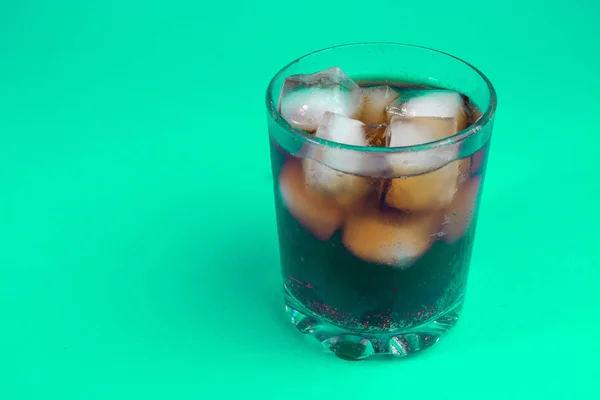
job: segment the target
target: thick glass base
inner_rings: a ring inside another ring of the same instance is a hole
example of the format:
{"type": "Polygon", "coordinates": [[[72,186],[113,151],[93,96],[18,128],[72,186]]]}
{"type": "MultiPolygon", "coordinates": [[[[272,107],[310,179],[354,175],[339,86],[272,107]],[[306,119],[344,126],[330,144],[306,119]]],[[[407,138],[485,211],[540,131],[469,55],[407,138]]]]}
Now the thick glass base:
{"type": "Polygon", "coordinates": [[[452,328],[458,321],[463,302],[463,297],[446,311],[424,323],[406,330],[372,331],[362,331],[343,327],[332,323],[316,315],[308,310],[285,289],[284,299],[286,310],[292,322],[300,332],[307,334],[319,341],[325,349],[334,353],[337,357],[347,360],[361,360],[376,355],[384,355],[398,357],[406,357],[426,349],[437,343],[441,336],[452,328]]]}

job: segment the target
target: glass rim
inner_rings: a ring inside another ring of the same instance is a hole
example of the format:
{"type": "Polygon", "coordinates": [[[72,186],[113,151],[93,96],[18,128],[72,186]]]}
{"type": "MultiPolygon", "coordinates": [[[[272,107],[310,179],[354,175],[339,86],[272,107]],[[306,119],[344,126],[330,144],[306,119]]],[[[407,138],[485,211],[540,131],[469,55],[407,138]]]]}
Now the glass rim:
{"type": "Polygon", "coordinates": [[[486,75],[473,65],[464,60],[451,54],[431,48],[417,45],[395,42],[355,42],[327,47],[310,52],[288,63],[275,74],[269,83],[266,94],[266,104],[268,112],[277,123],[289,133],[303,141],[311,144],[368,153],[391,153],[419,151],[445,147],[462,141],[477,134],[493,117],[497,106],[497,100],[495,88],[486,75]],[[489,103],[483,115],[474,123],[465,129],[446,138],[422,144],[399,147],[373,147],[344,144],[317,137],[294,127],[282,117],[272,95],[275,83],[285,72],[288,68],[304,59],[314,55],[339,48],[371,45],[383,45],[414,48],[428,51],[452,58],[458,61],[476,72],[487,86],[490,96],[489,103]]]}

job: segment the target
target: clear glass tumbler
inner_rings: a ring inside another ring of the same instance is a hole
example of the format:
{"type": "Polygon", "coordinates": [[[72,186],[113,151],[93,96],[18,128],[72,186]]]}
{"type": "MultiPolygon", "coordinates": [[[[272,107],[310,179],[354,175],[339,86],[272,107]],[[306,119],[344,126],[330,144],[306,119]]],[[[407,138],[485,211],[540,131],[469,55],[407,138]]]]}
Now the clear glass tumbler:
{"type": "Polygon", "coordinates": [[[340,358],[358,360],[378,353],[404,357],[429,347],[457,323],[463,304],[496,105],[496,93],[490,81],[475,67],[455,57],[435,50],[411,45],[387,43],[360,43],[333,47],[314,52],[289,63],[275,75],[268,87],[266,97],[277,223],[286,309],[292,322],[301,332],[312,336],[340,358]],[[452,90],[461,93],[472,107],[470,125],[452,136],[422,144],[401,147],[361,146],[336,143],[295,128],[281,116],[279,105],[283,84],[289,76],[326,70],[333,67],[341,67],[354,82],[398,83],[452,90]],[[363,201],[350,203],[314,191],[306,180],[306,169],[317,162],[344,182],[345,190],[351,194],[368,187],[363,201]],[[427,199],[444,197],[449,192],[451,196],[437,206],[427,199]],[[389,206],[390,198],[399,204],[396,208],[389,206]],[[402,208],[416,199],[417,206],[402,208]]]}

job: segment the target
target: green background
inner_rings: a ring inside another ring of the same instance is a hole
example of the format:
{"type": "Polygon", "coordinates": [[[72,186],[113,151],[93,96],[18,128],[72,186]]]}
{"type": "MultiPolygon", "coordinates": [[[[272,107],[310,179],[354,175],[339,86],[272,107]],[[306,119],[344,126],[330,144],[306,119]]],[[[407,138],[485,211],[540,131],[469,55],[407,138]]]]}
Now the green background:
{"type": "Polygon", "coordinates": [[[550,6],[546,0],[383,2],[305,0],[297,2],[216,2],[205,5],[192,1],[47,1],[5,0],[0,3],[0,383],[0,399],[217,399],[229,396],[266,399],[379,398],[587,398],[598,389],[600,343],[596,337],[600,265],[597,248],[598,222],[598,139],[600,12],[594,0],[573,0],[550,6]],[[484,71],[496,85],[499,103],[465,311],[456,329],[430,351],[409,360],[348,363],[315,349],[285,321],[281,310],[280,281],[263,92],[270,78],[283,64],[309,51],[340,43],[383,40],[405,42],[437,48],[468,60],[484,71]]]}

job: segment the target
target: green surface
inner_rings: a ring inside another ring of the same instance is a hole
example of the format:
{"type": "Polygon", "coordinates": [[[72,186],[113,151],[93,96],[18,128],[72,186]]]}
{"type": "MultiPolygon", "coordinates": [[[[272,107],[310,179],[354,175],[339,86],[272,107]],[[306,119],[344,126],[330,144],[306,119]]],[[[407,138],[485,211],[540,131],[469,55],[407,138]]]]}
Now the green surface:
{"type": "Polygon", "coordinates": [[[370,11],[368,2],[330,4],[312,0],[288,3],[194,2],[41,1],[4,0],[0,8],[0,399],[218,399],[228,395],[259,399],[384,398],[478,398],[589,398],[598,388],[600,342],[596,336],[600,266],[597,249],[598,209],[598,117],[600,78],[598,7],[592,0],[575,0],[551,6],[545,1],[432,1],[425,3],[386,1],[370,11]],[[480,67],[497,86],[499,105],[464,316],[453,332],[428,352],[409,360],[350,363],[313,349],[281,315],[280,283],[263,93],[270,77],[286,62],[309,51],[334,44],[374,40],[399,41],[434,47],[455,54],[480,67]],[[330,23],[317,13],[333,14],[330,23]]]}

